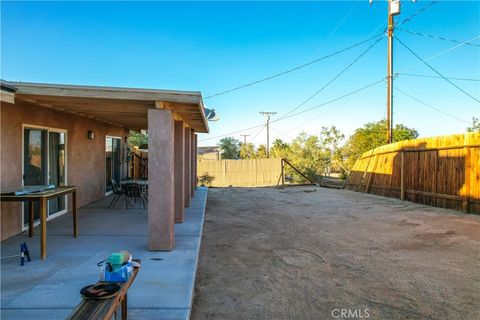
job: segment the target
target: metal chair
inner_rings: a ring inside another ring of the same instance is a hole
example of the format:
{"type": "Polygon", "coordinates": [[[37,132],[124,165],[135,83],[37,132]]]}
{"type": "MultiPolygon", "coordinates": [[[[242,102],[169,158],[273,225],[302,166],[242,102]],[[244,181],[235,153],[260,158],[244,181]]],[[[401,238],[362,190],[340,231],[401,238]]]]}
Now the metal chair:
{"type": "Polygon", "coordinates": [[[115,179],[110,179],[110,184],[111,182],[113,192],[115,196],[114,197],[110,203],[108,207],[109,208],[110,208],[115,205],[122,196],[124,196],[125,192],[117,182],[115,179]]]}
{"type": "Polygon", "coordinates": [[[131,208],[135,206],[137,199],[141,200],[140,207],[140,213],[142,213],[143,209],[148,207],[147,206],[147,201],[145,196],[144,195],[144,190],[136,183],[129,183],[125,185],[125,197],[123,206],[122,211],[123,212],[125,208],[131,208]]]}

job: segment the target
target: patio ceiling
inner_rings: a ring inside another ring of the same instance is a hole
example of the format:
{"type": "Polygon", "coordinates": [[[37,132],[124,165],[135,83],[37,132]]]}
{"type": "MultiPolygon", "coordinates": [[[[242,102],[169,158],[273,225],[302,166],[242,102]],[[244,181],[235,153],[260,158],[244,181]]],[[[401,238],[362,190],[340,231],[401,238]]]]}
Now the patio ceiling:
{"type": "Polygon", "coordinates": [[[112,124],[122,126],[128,129],[137,131],[148,128],[148,109],[160,108],[172,110],[177,120],[182,120],[197,132],[207,133],[209,129],[205,115],[201,92],[143,89],[108,87],[60,85],[50,84],[15,82],[2,82],[9,86],[15,88],[15,99],[29,102],[57,110],[76,114],[112,124]]]}

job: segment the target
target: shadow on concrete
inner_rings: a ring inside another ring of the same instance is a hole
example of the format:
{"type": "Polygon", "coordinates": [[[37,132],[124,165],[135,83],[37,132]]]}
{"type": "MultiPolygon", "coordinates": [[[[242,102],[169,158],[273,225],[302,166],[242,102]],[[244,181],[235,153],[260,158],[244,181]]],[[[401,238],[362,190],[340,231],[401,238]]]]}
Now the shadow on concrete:
{"type": "Polygon", "coordinates": [[[26,231],[1,243],[2,254],[1,267],[1,319],[64,319],[81,300],[79,292],[82,287],[96,282],[99,277],[97,262],[108,258],[109,254],[124,249],[132,253],[133,257],[142,259],[142,267],[128,294],[129,319],[189,319],[201,239],[207,193],[207,188],[198,188],[189,208],[185,209],[185,223],[175,225],[175,250],[168,252],[153,252],[147,250],[148,217],[145,211],[141,214],[139,209],[129,209],[122,213],[120,208],[107,209],[110,196],[79,209],[78,223],[79,233],[78,239],[71,236],[71,217],[69,213],[47,223],[47,260],[40,260],[39,239],[39,227],[35,228],[35,236],[29,239],[26,231]],[[8,257],[18,254],[21,242],[27,242],[33,260],[20,267],[20,256],[8,257]]]}

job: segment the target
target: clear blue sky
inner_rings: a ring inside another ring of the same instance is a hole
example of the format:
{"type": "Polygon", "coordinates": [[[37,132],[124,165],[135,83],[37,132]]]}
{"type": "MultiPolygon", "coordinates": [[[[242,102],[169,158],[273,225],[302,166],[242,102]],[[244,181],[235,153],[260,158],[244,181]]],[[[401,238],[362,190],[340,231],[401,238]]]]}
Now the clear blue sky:
{"type": "MultiPolygon", "coordinates": [[[[386,25],[386,0],[376,0],[371,7],[367,0],[356,1],[318,2],[57,2],[1,2],[1,77],[6,80],[36,82],[134,87],[201,91],[204,97],[275,74],[341,49],[381,32],[386,25]]],[[[224,95],[205,100],[206,107],[215,108],[222,120],[210,124],[211,135],[201,135],[201,140],[260,124],[264,121],[258,111],[276,111],[278,118],[305,100],[347,66],[373,42],[363,45],[284,76],[224,95]]],[[[369,89],[303,114],[272,124],[271,135],[288,141],[303,130],[311,134],[318,134],[322,126],[334,125],[347,135],[367,122],[385,118],[385,83],[380,83],[369,89]]],[[[403,29],[464,41],[480,35],[480,1],[440,1],[403,25],[403,29]]],[[[480,104],[467,96],[442,79],[413,77],[404,75],[397,78],[394,85],[434,107],[467,121],[480,116],[480,104]]],[[[338,79],[298,111],[318,105],[383,78],[386,72],[386,36],[338,79]]],[[[418,130],[422,136],[462,133],[469,124],[427,108],[396,90],[394,104],[394,123],[400,122],[418,130]]],[[[463,45],[427,61],[445,76],[480,79],[480,46],[463,45]]],[[[458,44],[412,34],[399,30],[394,34],[425,60],[458,44]]],[[[394,72],[437,75],[396,42],[394,46],[394,72]]],[[[480,82],[451,80],[476,98],[480,100],[480,82]]],[[[400,21],[431,1],[403,2],[400,21]]],[[[265,130],[252,141],[256,144],[265,143],[265,130]]],[[[202,141],[201,145],[214,145],[218,139],[202,141]]],[[[241,132],[255,136],[259,129],[241,132]]],[[[480,44],[479,37],[473,43],[480,44]]]]}

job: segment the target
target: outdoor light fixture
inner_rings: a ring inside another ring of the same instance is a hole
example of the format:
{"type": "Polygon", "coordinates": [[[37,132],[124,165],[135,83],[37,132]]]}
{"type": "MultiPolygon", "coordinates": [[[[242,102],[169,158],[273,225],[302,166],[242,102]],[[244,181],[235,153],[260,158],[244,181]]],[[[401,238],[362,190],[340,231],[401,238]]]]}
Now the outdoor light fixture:
{"type": "Polygon", "coordinates": [[[87,137],[89,139],[94,139],[94,131],[90,130],[88,130],[87,137]]]}

